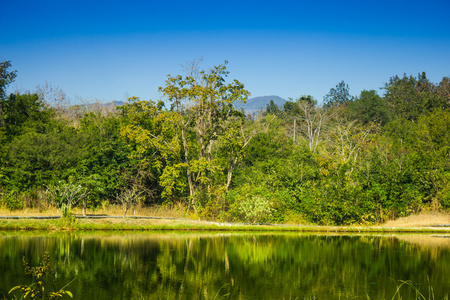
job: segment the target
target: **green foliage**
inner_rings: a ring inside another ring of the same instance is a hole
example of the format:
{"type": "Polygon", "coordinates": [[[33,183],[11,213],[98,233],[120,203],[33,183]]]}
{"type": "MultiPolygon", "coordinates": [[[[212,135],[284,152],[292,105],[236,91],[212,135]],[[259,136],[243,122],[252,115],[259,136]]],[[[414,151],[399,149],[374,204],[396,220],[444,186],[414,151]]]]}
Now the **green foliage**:
{"type": "Polygon", "coordinates": [[[230,204],[229,199],[225,196],[227,195],[225,186],[212,186],[208,188],[201,190],[197,190],[195,196],[197,200],[196,204],[197,210],[199,217],[204,217],[211,220],[224,221],[228,221],[231,219],[230,212],[230,204]]]}
{"type": "Polygon", "coordinates": [[[228,81],[226,63],[207,70],[199,70],[197,63],[188,66],[186,76],[169,76],[159,91],[167,98],[170,108],[166,109],[162,101],[144,101],[132,96],[125,105],[110,111],[89,111],[79,106],[68,108],[65,116],[61,111],[62,107],[49,107],[43,92],[5,95],[5,88],[15,78],[15,71],[7,71],[11,64],[7,61],[0,63],[0,205],[9,209],[28,207],[44,207],[42,192],[46,186],[52,203],[68,216],[73,206],[83,199],[83,207],[94,209],[112,201],[133,187],[140,191],[139,200],[141,204],[181,204],[189,209],[194,208],[196,216],[210,219],[282,222],[293,218],[321,224],[370,224],[428,209],[448,209],[450,205],[450,110],[450,80],[446,77],[438,84],[431,83],[423,72],[417,76],[392,77],[385,87],[385,95],[380,96],[374,91],[363,91],[356,100],[350,95],[348,86],[343,80],[325,96],[323,107],[311,96],[306,95],[286,102],[282,108],[271,102],[260,115],[249,117],[234,108],[236,101],[246,101],[249,93],[238,80],[228,81]],[[64,195],[79,186],[84,187],[72,198],[64,195]]]}
{"type": "Polygon", "coordinates": [[[387,101],[394,109],[396,116],[411,120],[417,120],[420,115],[436,108],[448,108],[448,99],[446,99],[444,95],[437,93],[437,87],[427,79],[425,72],[423,72],[416,77],[405,75],[401,78],[397,76],[391,77],[390,82],[385,84],[386,93],[385,97],[387,101]]]}
{"type": "Polygon", "coordinates": [[[17,291],[22,293],[22,298],[39,299],[49,299],[49,300],[61,298],[67,296],[73,299],[73,296],[71,292],[63,289],[65,288],[57,289],[55,281],[56,278],[54,270],[50,266],[49,254],[46,252],[43,257],[42,262],[37,266],[31,268],[23,256],[23,264],[25,269],[25,273],[32,278],[32,283],[29,285],[21,285],[13,287],[9,292],[9,294],[14,293],[17,291]]]}
{"type": "Polygon", "coordinates": [[[335,88],[331,88],[328,94],[324,96],[323,106],[326,108],[329,108],[342,105],[344,106],[348,104],[349,102],[353,100],[353,96],[350,95],[349,88],[348,84],[347,84],[343,81],[342,81],[337,84],[335,88]]]}
{"type": "MultiPolygon", "coordinates": [[[[83,146],[83,150],[77,164],[77,172],[73,175],[79,183],[89,188],[90,193],[86,196],[87,205],[91,207],[99,206],[106,199],[113,199],[116,194],[127,184],[126,180],[129,173],[138,173],[141,169],[142,164],[147,164],[147,160],[139,160],[140,157],[132,156],[134,145],[127,142],[120,134],[121,126],[121,122],[129,122],[128,115],[122,119],[113,114],[105,116],[97,113],[88,113],[81,119],[80,138],[84,141],[83,146]]],[[[149,185],[153,183],[150,180],[149,185]]]]}
{"type": "Polygon", "coordinates": [[[53,112],[42,102],[37,94],[10,94],[8,98],[0,99],[0,114],[1,118],[0,123],[0,131],[3,131],[7,139],[10,140],[14,137],[30,131],[42,133],[47,131],[53,112]]]}
{"type": "Polygon", "coordinates": [[[270,100],[269,104],[266,105],[266,108],[264,112],[264,115],[275,115],[280,116],[282,113],[282,108],[275,104],[273,100],[270,100]]]}
{"type": "Polygon", "coordinates": [[[0,99],[4,98],[6,94],[6,89],[9,84],[13,82],[16,76],[17,71],[8,71],[8,70],[11,66],[11,62],[9,61],[1,61],[0,64],[0,99]]]}
{"type": "Polygon", "coordinates": [[[67,178],[74,173],[79,159],[82,154],[81,146],[82,142],[73,130],[70,129],[65,132],[60,132],[54,131],[47,133],[29,133],[21,135],[13,139],[7,150],[7,162],[5,166],[5,173],[8,178],[10,184],[21,190],[29,190],[37,187],[41,187],[45,184],[54,181],[67,178]]]}
{"type": "Polygon", "coordinates": [[[317,107],[318,102],[313,96],[309,95],[302,95],[302,96],[296,99],[289,98],[289,100],[285,102],[283,106],[283,110],[285,114],[289,117],[297,117],[303,113],[303,111],[301,107],[301,102],[302,103],[309,107],[317,107]]]}
{"type": "Polygon", "coordinates": [[[391,118],[391,112],[388,106],[388,103],[373,90],[367,91],[365,90],[361,92],[360,96],[353,101],[349,102],[348,107],[349,114],[351,119],[356,119],[363,124],[367,124],[371,122],[383,125],[389,122],[391,118]]]}
{"type": "MultiPolygon", "coordinates": [[[[163,153],[169,152],[177,161],[168,163],[166,168],[174,163],[178,166],[184,166],[189,190],[190,205],[197,206],[196,200],[197,191],[206,189],[211,185],[217,184],[217,174],[220,168],[215,160],[216,154],[213,150],[214,143],[228,128],[228,118],[241,114],[234,109],[233,104],[237,101],[245,102],[249,94],[242,83],[237,80],[227,84],[225,80],[229,73],[226,69],[226,64],[213,67],[208,71],[198,71],[198,64],[191,65],[187,76],[169,76],[164,86],[159,89],[168,99],[172,103],[171,112],[162,114],[170,117],[173,126],[170,132],[176,139],[171,138],[164,133],[156,134],[144,132],[143,138],[149,137],[155,147],[163,153]]],[[[172,170],[178,170],[172,166],[172,170]]],[[[168,154],[163,154],[168,158],[168,154]]]]}
{"type": "Polygon", "coordinates": [[[0,208],[1,206],[5,207],[10,210],[14,210],[23,209],[23,196],[16,190],[10,190],[0,194],[0,208]]]}
{"type": "Polygon", "coordinates": [[[160,177],[160,183],[164,188],[164,189],[161,195],[166,199],[171,200],[174,196],[178,196],[178,198],[185,194],[187,188],[187,184],[185,178],[185,169],[186,165],[183,163],[178,164],[174,164],[170,166],[166,166],[163,172],[160,177]]]}
{"type": "Polygon", "coordinates": [[[256,223],[265,221],[270,216],[273,211],[270,202],[266,199],[261,197],[253,196],[255,197],[245,199],[239,202],[238,211],[242,214],[245,221],[252,223],[256,223]]]}

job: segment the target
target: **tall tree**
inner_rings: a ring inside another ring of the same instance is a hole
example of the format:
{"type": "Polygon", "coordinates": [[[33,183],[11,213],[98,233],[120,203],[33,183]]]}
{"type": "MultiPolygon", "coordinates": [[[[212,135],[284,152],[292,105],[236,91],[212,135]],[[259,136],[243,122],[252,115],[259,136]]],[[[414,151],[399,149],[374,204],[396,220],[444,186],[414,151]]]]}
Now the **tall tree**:
{"type": "Polygon", "coordinates": [[[5,132],[5,135],[10,139],[17,135],[18,135],[29,129],[35,131],[44,132],[46,124],[50,122],[53,113],[39,98],[37,94],[11,94],[7,97],[0,99],[0,132],[5,132]]]}
{"type": "Polygon", "coordinates": [[[136,127],[128,127],[129,136],[141,141],[148,139],[149,143],[160,151],[163,157],[174,159],[163,166],[164,170],[161,176],[161,185],[170,189],[184,188],[183,178],[180,171],[184,169],[184,175],[187,180],[188,195],[190,200],[189,204],[196,207],[196,193],[209,188],[214,184],[214,179],[220,170],[220,166],[216,161],[214,154],[215,144],[221,135],[227,130],[227,125],[234,123],[226,121],[233,116],[238,116],[239,112],[234,109],[233,103],[237,101],[246,101],[249,93],[239,81],[235,80],[231,83],[226,83],[225,79],[229,73],[226,69],[226,61],[225,64],[214,67],[208,71],[198,70],[198,64],[194,63],[188,70],[188,75],[168,76],[164,87],[160,87],[160,91],[166,96],[171,103],[171,111],[159,111],[156,118],[163,121],[161,125],[162,130],[158,132],[143,131],[136,127]]]}
{"type": "Polygon", "coordinates": [[[302,96],[296,99],[289,98],[289,100],[284,103],[283,108],[284,112],[289,116],[294,116],[296,115],[300,112],[299,107],[297,104],[300,102],[305,102],[312,106],[316,106],[318,102],[317,101],[313,96],[309,95],[302,95],[302,96]]]}
{"type": "Polygon", "coordinates": [[[445,104],[446,102],[446,107],[449,108],[450,108],[450,78],[448,77],[444,77],[440,83],[437,88],[437,92],[438,96],[442,99],[445,104]]]}
{"type": "Polygon", "coordinates": [[[275,115],[280,115],[282,111],[280,107],[279,106],[275,104],[273,100],[270,100],[269,104],[266,105],[266,109],[264,113],[264,115],[270,114],[275,115]]]}
{"type": "Polygon", "coordinates": [[[13,82],[16,76],[17,71],[16,70],[12,71],[8,71],[8,70],[11,66],[11,65],[10,61],[3,61],[1,62],[0,63],[0,99],[3,99],[6,95],[6,89],[9,84],[13,82]]]}
{"type": "Polygon", "coordinates": [[[338,106],[345,105],[352,100],[353,100],[353,96],[350,95],[349,88],[348,84],[347,84],[343,81],[342,81],[337,84],[335,88],[331,88],[328,94],[324,96],[324,105],[322,105],[326,108],[329,108],[334,106],[338,106]]]}
{"type": "MultiPolygon", "coordinates": [[[[386,92],[385,97],[388,102],[394,109],[396,116],[405,118],[412,121],[416,121],[422,113],[438,108],[444,108],[446,105],[446,101],[445,97],[439,97],[436,86],[428,80],[424,71],[416,77],[405,75],[401,78],[397,76],[391,77],[389,83],[384,84],[386,92]]],[[[443,86],[445,86],[445,81],[443,81],[443,86]]],[[[445,89],[439,90],[444,91],[445,89]]]]}
{"type": "Polygon", "coordinates": [[[226,126],[227,130],[218,138],[218,148],[220,157],[224,163],[227,176],[226,185],[226,190],[228,190],[232,181],[233,173],[240,162],[244,159],[245,153],[245,149],[249,144],[256,134],[267,131],[271,123],[277,117],[274,115],[268,115],[264,117],[260,116],[254,121],[245,120],[243,117],[233,117],[228,119],[226,126]]]}
{"type": "Polygon", "coordinates": [[[300,138],[304,140],[308,146],[309,150],[313,153],[315,153],[320,142],[322,138],[323,130],[330,116],[329,112],[321,107],[315,106],[315,102],[309,99],[299,100],[303,98],[301,98],[296,102],[298,113],[296,116],[298,119],[298,129],[294,128],[294,140],[295,142],[296,131],[298,130],[300,138]]]}
{"type": "Polygon", "coordinates": [[[348,106],[348,110],[350,118],[357,119],[360,123],[365,124],[371,122],[378,123],[382,125],[386,124],[390,120],[391,116],[391,112],[389,108],[388,103],[373,90],[367,91],[363,90],[358,98],[350,102],[348,106]]]}

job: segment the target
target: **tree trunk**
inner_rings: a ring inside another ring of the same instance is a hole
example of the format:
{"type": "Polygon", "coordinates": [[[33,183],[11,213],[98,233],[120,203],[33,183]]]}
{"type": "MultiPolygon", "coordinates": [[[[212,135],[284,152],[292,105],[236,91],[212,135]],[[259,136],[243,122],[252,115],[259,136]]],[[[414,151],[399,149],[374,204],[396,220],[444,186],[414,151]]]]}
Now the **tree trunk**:
{"type": "Polygon", "coordinates": [[[83,216],[86,216],[86,203],[85,199],[83,199],[83,203],[82,212],[83,216]]]}
{"type": "Polygon", "coordinates": [[[233,161],[231,165],[228,170],[227,175],[227,179],[226,190],[227,192],[231,183],[232,178],[232,174],[237,163],[238,158],[236,157],[233,161]]]}
{"type": "Polygon", "coordinates": [[[185,130],[184,125],[181,129],[183,146],[184,150],[184,154],[185,158],[184,159],[184,163],[186,163],[186,173],[188,181],[189,189],[189,194],[190,198],[187,210],[187,215],[189,212],[191,203],[193,207],[196,212],[195,204],[195,200],[194,196],[195,194],[195,190],[194,183],[192,179],[189,164],[188,148],[185,134],[185,130]]]}

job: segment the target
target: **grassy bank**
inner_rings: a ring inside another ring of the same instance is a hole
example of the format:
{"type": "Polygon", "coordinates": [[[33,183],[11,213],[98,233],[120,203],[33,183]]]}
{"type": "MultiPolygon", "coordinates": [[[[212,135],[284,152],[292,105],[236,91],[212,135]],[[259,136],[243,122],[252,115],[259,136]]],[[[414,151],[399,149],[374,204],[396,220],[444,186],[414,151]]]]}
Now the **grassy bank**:
{"type": "MultiPolygon", "coordinates": [[[[426,212],[390,221],[384,224],[372,226],[359,225],[347,226],[319,226],[312,224],[253,224],[231,223],[212,222],[196,220],[195,217],[185,218],[184,209],[157,207],[136,208],[124,219],[121,211],[118,207],[110,206],[96,211],[88,211],[88,218],[57,219],[61,214],[55,209],[49,209],[43,212],[33,209],[12,211],[0,208],[0,230],[31,230],[72,231],[121,230],[125,231],[132,230],[184,230],[207,231],[271,231],[280,232],[284,231],[301,232],[423,232],[429,233],[434,232],[445,233],[450,232],[450,214],[439,212],[426,212]],[[53,217],[56,219],[33,219],[37,218],[53,217]]],[[[72,211],[74,216],[82,217],[81,209],[77,208],[72,211]]]]}
{"type": "Polygon", "coordinates": [[[223,223],[200,221],[185,219],[153,219],[111,218],[106,218],[102,219],[79,219],[75,220],[53,219],[6,219],[0,220],[0,230],[44,230],[63,231],[68,230],[72,231],[119,230],[141,230],[145,231],[150,230],[179,230],[202,231],[269,231],[280,232],[284,231],[311,232],[419,232],[428,233],[437,232],[441,233],[446,232],[450,233],[450,227],[441,227],[409,226],[402,227],[382,226],[326,226],[304,225],[262,225],[223,223]]]}

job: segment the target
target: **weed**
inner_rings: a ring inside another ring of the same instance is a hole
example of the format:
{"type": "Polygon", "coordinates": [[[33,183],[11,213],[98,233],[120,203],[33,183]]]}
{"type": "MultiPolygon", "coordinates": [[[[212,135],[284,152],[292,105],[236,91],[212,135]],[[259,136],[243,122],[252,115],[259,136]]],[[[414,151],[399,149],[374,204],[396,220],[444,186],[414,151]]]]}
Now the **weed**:
{"type": "Polygon", "coordinates": [[[20,291],[22,294],[22,298],[27,298],[28,296],[32,299],[51,299],[49,300],[60,298],[66,295],[73,299],[72,292],[64,290],[67,285],[60,289],[57,289],[55,282],[54,270],[50,266],[49,254],[46,252],[41,263],[36,267],[30,267],[23,256],[23,262],[25,270],[26,275],[31,276],[34,281],[29,285],[22,285],[16,286],[11,289],[8,294],[15,293],[13,292],[20,291]],[[53,287],[53,291],[50,291],[50,286],[53,287]]]}

